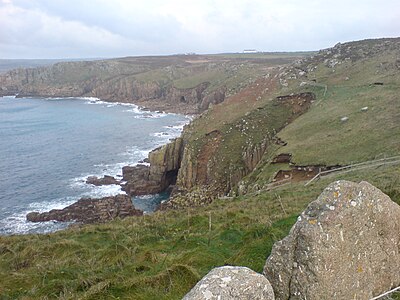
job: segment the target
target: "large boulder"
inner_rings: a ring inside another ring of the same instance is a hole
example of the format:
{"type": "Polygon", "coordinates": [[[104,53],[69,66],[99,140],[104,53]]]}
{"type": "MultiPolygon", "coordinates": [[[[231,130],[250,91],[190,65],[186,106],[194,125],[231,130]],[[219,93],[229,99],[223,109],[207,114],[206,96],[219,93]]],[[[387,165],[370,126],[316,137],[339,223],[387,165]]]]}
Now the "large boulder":
{"type": "Polygon", "coordinates": [[[309,300],[326,299],[370,299],[400,284],[400,206],[395,203],[385,194],[367,182],[356,183],[345,181],[337,181],[328,186],[318,198],[309,205],[299,218],[287,237],[275,244],[264,268],[264,274],[270,281],[274,289],[276,299],[280,300],[293,299],[305,299],[309,300]]]}
{"type": "Polygon", "coordinates": [[[182,300],[229,300],[233,299],[238,300],[274,300],[274,295],[271,285],[265,277],[245,267],[239,267],[225,266],[223,267],[215,268],[202,278],[182,300]]]}

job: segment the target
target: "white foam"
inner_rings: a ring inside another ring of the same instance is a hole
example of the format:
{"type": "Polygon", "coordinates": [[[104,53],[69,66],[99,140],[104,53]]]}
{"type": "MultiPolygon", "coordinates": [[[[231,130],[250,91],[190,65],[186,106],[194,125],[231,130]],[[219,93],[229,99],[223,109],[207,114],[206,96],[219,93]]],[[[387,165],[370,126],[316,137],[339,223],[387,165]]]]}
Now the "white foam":
{"type": "Polygon", "coordinates": [[[61,209],[66,207],[77,201],[78,200],[74,197],[69,197],[65,198],[50,202],[40,202],[30,203],[28,206],[28,211],[32,211],[43,212],[48,211],[54,209],[61,209]]]}
{"type": "MultiPolygon", "coordinates": [[[[30,212],[34,211],[38,212],[42,212],[49,211],[53,209],[61,209],[66,207],[77,201],[77,198],[71,197],[67,197],[48,202],[39,202],[31,203],[18,212],[11,215],[4,219],[0,220],[0,230],[1,234],[26,234],[30,233],[35,232],[45,233],[52,232],[65,228],[73,222],[62,222],[62,223],[54,221],[33,223],[26,220],[26,215],[30,212]]],[[[16,207],[17,209],[20,207],[16,207]]]]}
{"type": "Polygon", "coordinates": [[[100,101],[100,99],[96,97],[76,97],[74,98],[84,100],[91,101],[100,101]]]}
{"type": "Polygon", "coordinates": [[[121,190],[121,186],[117,185],[113,185],[93,186],[90,191],[82,194],[82,197],[99,198],[113,196],[120,194],[127,194],[121,190]]]}
{"type": "Polygon", "coordinates": [[[134,118],[139,119],[157,119],[162,118],[167,116],[169,114],[164,113],[160,113],[144,111],[143,113],[139,114],[134,116],[134,118]]]}
{"type": "Polygon", "coordinates": [[[9,96],[0,96],[0,98],[11,99],[15,99],[16,97],[16,95],[11,95],[9,96]]]}
{"type": "Polygon", "coordinates": [[[158,137],[163,137],[161,138],[167,137],[171,137],[171,134],[167,132],[156,132],[150,135],[153,135],[151,136],[158,137]]]}

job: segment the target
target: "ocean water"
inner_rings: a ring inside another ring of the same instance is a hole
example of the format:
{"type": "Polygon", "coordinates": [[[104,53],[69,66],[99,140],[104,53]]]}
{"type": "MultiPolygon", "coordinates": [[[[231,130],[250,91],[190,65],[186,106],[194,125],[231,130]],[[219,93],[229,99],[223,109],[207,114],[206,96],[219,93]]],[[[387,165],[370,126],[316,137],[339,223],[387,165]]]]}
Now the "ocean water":
{"type": "MultiPolygon", "coordinates": [[[[50,232],[64,228],[69,224],[58,222],[31,223],[26,221],[26,213],[33,211],[45,211],[68,206],[82,197],[101,197],[123,193],[117,185],[97,187],[85,183],[86,178],[91,175],[100,176],[107,174],[120,178],[123,166],[135,164],[146,157],[149,151],[168,142],[170,138],[178,137],[184,125],[190,121],[188,117],[180,115],[142,111],[135,105],[108,103],[89,98],[49,99],[0,97],[0,235],[50,232]]],[[[164,195],[135,197],[134,204],[143,210],[150,210],[166,196],[164,195]]]]}

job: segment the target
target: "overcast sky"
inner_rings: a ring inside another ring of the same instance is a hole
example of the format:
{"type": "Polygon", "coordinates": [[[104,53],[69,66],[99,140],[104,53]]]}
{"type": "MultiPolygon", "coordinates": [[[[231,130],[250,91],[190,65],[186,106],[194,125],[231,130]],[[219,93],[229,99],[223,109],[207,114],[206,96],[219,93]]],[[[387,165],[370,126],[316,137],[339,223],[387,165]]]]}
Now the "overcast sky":
{"type": "Polygon", "coordinates": [[[260,51],[277,51],[316,50],[329,47],[340,42],[379,37],[400,37],[400,0],[202,0],[198,1],[186,0],[15,0],[0,0],[0,58],[73,58],[106,57],[184,53],[190,52],[203,53],[240,52],[244,49],[256,49],[260,51]]]}

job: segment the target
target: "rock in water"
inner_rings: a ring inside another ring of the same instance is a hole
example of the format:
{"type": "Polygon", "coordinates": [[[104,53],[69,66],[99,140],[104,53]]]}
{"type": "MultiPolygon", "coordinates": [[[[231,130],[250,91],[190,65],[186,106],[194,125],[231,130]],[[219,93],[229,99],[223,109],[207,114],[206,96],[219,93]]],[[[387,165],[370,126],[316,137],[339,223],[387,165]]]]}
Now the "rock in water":
{"type": "Polygon", "coordinates": [[[90,176],[86,179],[86,183],[96,185],[94,186],[111,185],[116,185],[121,183],[112,176],[106,175],[104,175],[104,176],[100,178],[96,176],[90,176]]]}
{"type": "Polygon", "coordinates": [[[215,268],[202,278],[182,300],[229,300],[233,299],[238,300],[274,300],[273,288],[265,277],[245,267],[239,267],[225,266],[223,267],[215,268]]]}
{"type": "Polygon", "coordinates": [[[395,203],[385,194],[367,182],[355,183],[344,181],[337,181],[328,186],[318,198],[309,205],[292,228],[288,236],[275,244],[264,268],[264,273],[274,288],[276,300],[294,299],[305,299],[309,300],[326,299],[370,299],[400,284],[400,206],[395,203]]]}
{"type": "Polygon", "coordinates": [[[143,214],[143,212],[134,208],[130,197],[121,194],[114,196],[101,198],[99,199],[83,198],[63,209],[54,209],[48,212],[38,213],[40,212],[34,212],[28,213],[26,217],[28,221],[35,222],[43,222],[52,220],[65,222],[68,221],[76,221],[82,223],[99,223],[111,220],[117,218],[117,217],[122,218],[129,216],[138,216],[143,214]]]}

